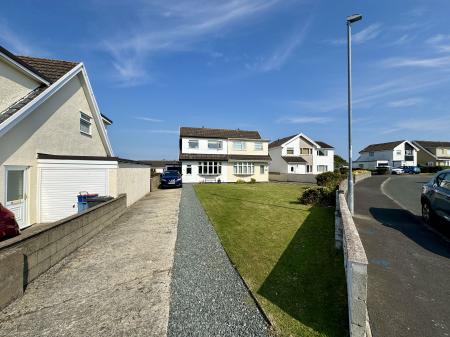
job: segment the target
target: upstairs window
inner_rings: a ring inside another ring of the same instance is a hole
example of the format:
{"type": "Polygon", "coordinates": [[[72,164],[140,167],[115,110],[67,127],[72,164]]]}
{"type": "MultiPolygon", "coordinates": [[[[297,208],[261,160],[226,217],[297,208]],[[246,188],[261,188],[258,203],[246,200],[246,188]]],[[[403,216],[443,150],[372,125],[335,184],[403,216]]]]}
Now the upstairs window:
{"type": "Polygon", "coordinates": [[[317,150],[317,155],[320,156],[327,156],[327,150],[326,150],[321,149],[317,150]]]}
{"type": "Polygon", "coordinates": [[[312,149],[310,148],[301,148],[300,150],[300,154],[303,155],[311,155],[312,153],[312,149]]]}
{"type": "Polygon", "coordinates": [[[189,139],[188,144],[189,149],[198,149],[199,147],[199,141],[197,140],[190,140],[189,139]]]}
{"type": "Polygon", "coordinates": [[[223,147],[223,142],[221,141],[213,140],[209,140],[208,143],[208,149],[212,149],[221,150],[223,147]]]}
{"type": "Polygon", "coordinates": [[[286,152],[288,156],[289,155],[293,155],[294,153],[294,148],[287,148],[286,152]]]}
{"type": "Polygon", "coordinates": [[[80,132],[84,134],[91,135],[91,117],[87,115],[82,112],[80,112],[80,132]]]}
{"type": "Polygon", "coordinates": [[[263,149],[263,143],[261,142],[256,142],[255,141],[254,146],[255,151],[262,151],[263,149]]]}
{"type": "Polygon", "coordinates": [[[402,155],[402,151],[400,150],[396,150],[396,154],[397,156],[401,156],[402,155]]]}
{"type": "Polygon", "coordinates": [[[374,152],[369,152],[369,156],[372,157],[374,156],[374,152]]]}
{"type": "Polygon", "coordinates": [[[234,141],[233,144],[233,150],[235,150],[242,151],[246,149],[246,143],[243,141],[234,141]]]}

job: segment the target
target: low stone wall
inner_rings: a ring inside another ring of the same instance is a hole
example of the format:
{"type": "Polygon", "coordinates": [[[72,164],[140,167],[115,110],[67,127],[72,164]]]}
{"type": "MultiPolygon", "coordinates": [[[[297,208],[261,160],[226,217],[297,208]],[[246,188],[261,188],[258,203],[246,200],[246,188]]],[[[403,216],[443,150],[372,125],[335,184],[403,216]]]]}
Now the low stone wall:
{"type": "MultiPolygon", "coordinates": [[[[368,263],[365,251],[346,201],[347,180],[344,180],[340,185],[339,191],[337,191],[336,196],[335,231],[336,248],[343,249],[347,288],[349,319],[350,337],[362,337],[371,336],[370,326],[368,317],[367,306],[367,285],[368,281],[367,274],[367,267],[368,263]]],[[[369,172],[369,174],[354,175],[354,182],[356,183],[371,176],[369,172]]]]}
{"type": "Polygon", "coordinates": [[[316,183],[316,175],[312,174],[290,174],[284,173],[270,172],[269,175],[269,181],[288,182],[310,183],[316,183]]]}
{"type": "Polygon", "coordinates": [[[74,215],[50,224],[39,224],[27,229],[19,236],[0,242],[0,309],[6,306],[15,299],[22,295],[26,285],[95,236],[99,232],[123,214],[127,206],[127,197],[123,194],[112,200],[89,209],[82,213],[74,215]]]}
{"type": "Polygon", "coordinates": [[[160,182],[160,175],[156,175],[150,178],[150,187],[151,191],[155,191],[159,188],[160,182]]]}

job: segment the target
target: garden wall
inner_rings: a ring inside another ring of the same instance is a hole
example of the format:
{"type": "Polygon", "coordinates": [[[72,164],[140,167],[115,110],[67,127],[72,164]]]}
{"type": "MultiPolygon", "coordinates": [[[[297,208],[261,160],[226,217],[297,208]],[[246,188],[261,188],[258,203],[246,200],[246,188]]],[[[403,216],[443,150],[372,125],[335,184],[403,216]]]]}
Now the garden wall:
{"type": "Polygon", "coordinates": [[[127,194],[127,206],[131,205],[149,193],[151,189],[150,185],[151,171],[151,167],[148,165],[144,165],[135,163],[125,162],[119,162],[117,173],[117,195],[123,194],[127,194]]]}
{"type": "Polygon", "coordinates": [[[53,223],[35,225],[25,231],[19,236],[0,242],[0,310],[15,299],[21,296],[28,283],[33,280],[88,241],[103,229],[123,214],[127,206],[127,195],[121,195],[112,200],[86,210],[82,213],[74,215],[53,223]]]}
{"type": "MultiPolygon", "coordinates": [[[[348,301],[349,319],[350,337],[362,337],[371,336],[371,333],[367,309],[367,285],[368,281],[367,274],[367,267],[368,263],[365,251],[346,201],[347,179],[340,183],[339,189],[336,194],[335,233],[336,247],[343,250],[346,276],[348,301]]],[[[354,182],[356,183],[371,176],[371,173],[354,175],[354,182]]]]}

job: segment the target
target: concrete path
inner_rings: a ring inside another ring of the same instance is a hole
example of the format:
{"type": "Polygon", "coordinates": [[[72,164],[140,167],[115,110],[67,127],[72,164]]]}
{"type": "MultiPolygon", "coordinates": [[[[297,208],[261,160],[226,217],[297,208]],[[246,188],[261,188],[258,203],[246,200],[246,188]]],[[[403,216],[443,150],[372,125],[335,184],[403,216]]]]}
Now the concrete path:
{"type": "MultiPolygon", "coordinates": [[[[381,186],[388,176],[374,176],[355,185],[355,221],[369,260],[368,307],[373,336],[394,337],[439,337],[450,336],[450,244],[428,229],[416,215],[402,208],[391,199],[382,193],[381,186]]],[[[403,192],[410,193],[415,187],[405,187],[403,192]]],[[[398,188],[403,188],[401,183],[398,188]]]]}
{"type": "Polygon", "coordinates": [[[171,301],[169,327],[169,336],[176,337],[193,336],[197,337],[230,336],[268,336],[267,325],[262,315],[259,311],[237,272],[231,264],[223,248],[215,231],[195,194],[192,185],[184,185],[181,199],[177,241],[171,291],[171,301]]]}
{"type": "Polygon", "coordinates": [[[30,284],[23,297],[15,302],[0,313],[0,336],[144,336],[166,336],[168,323],[170,284],[181,190],[176,189],[153,192],[135,204],[121,217],[92,240],[30,284]]]}

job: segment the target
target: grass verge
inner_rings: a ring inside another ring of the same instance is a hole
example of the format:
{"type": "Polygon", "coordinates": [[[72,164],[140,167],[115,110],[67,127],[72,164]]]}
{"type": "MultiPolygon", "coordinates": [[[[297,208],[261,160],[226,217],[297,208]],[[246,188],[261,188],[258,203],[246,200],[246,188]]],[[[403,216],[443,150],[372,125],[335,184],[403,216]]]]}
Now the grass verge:
{"type": "Polygon", "coordinates": [[[279,336],[348,336],[348,325],[345,279],[342,254],[335,251],[334,244],[334,208],[302,206],[296,201],[306,186],[296,184],[269,183],[265,184],[204,184],[195,186],[196,193],[212,222],[226,251],[274,326],[274,333],[279,336]]]}

